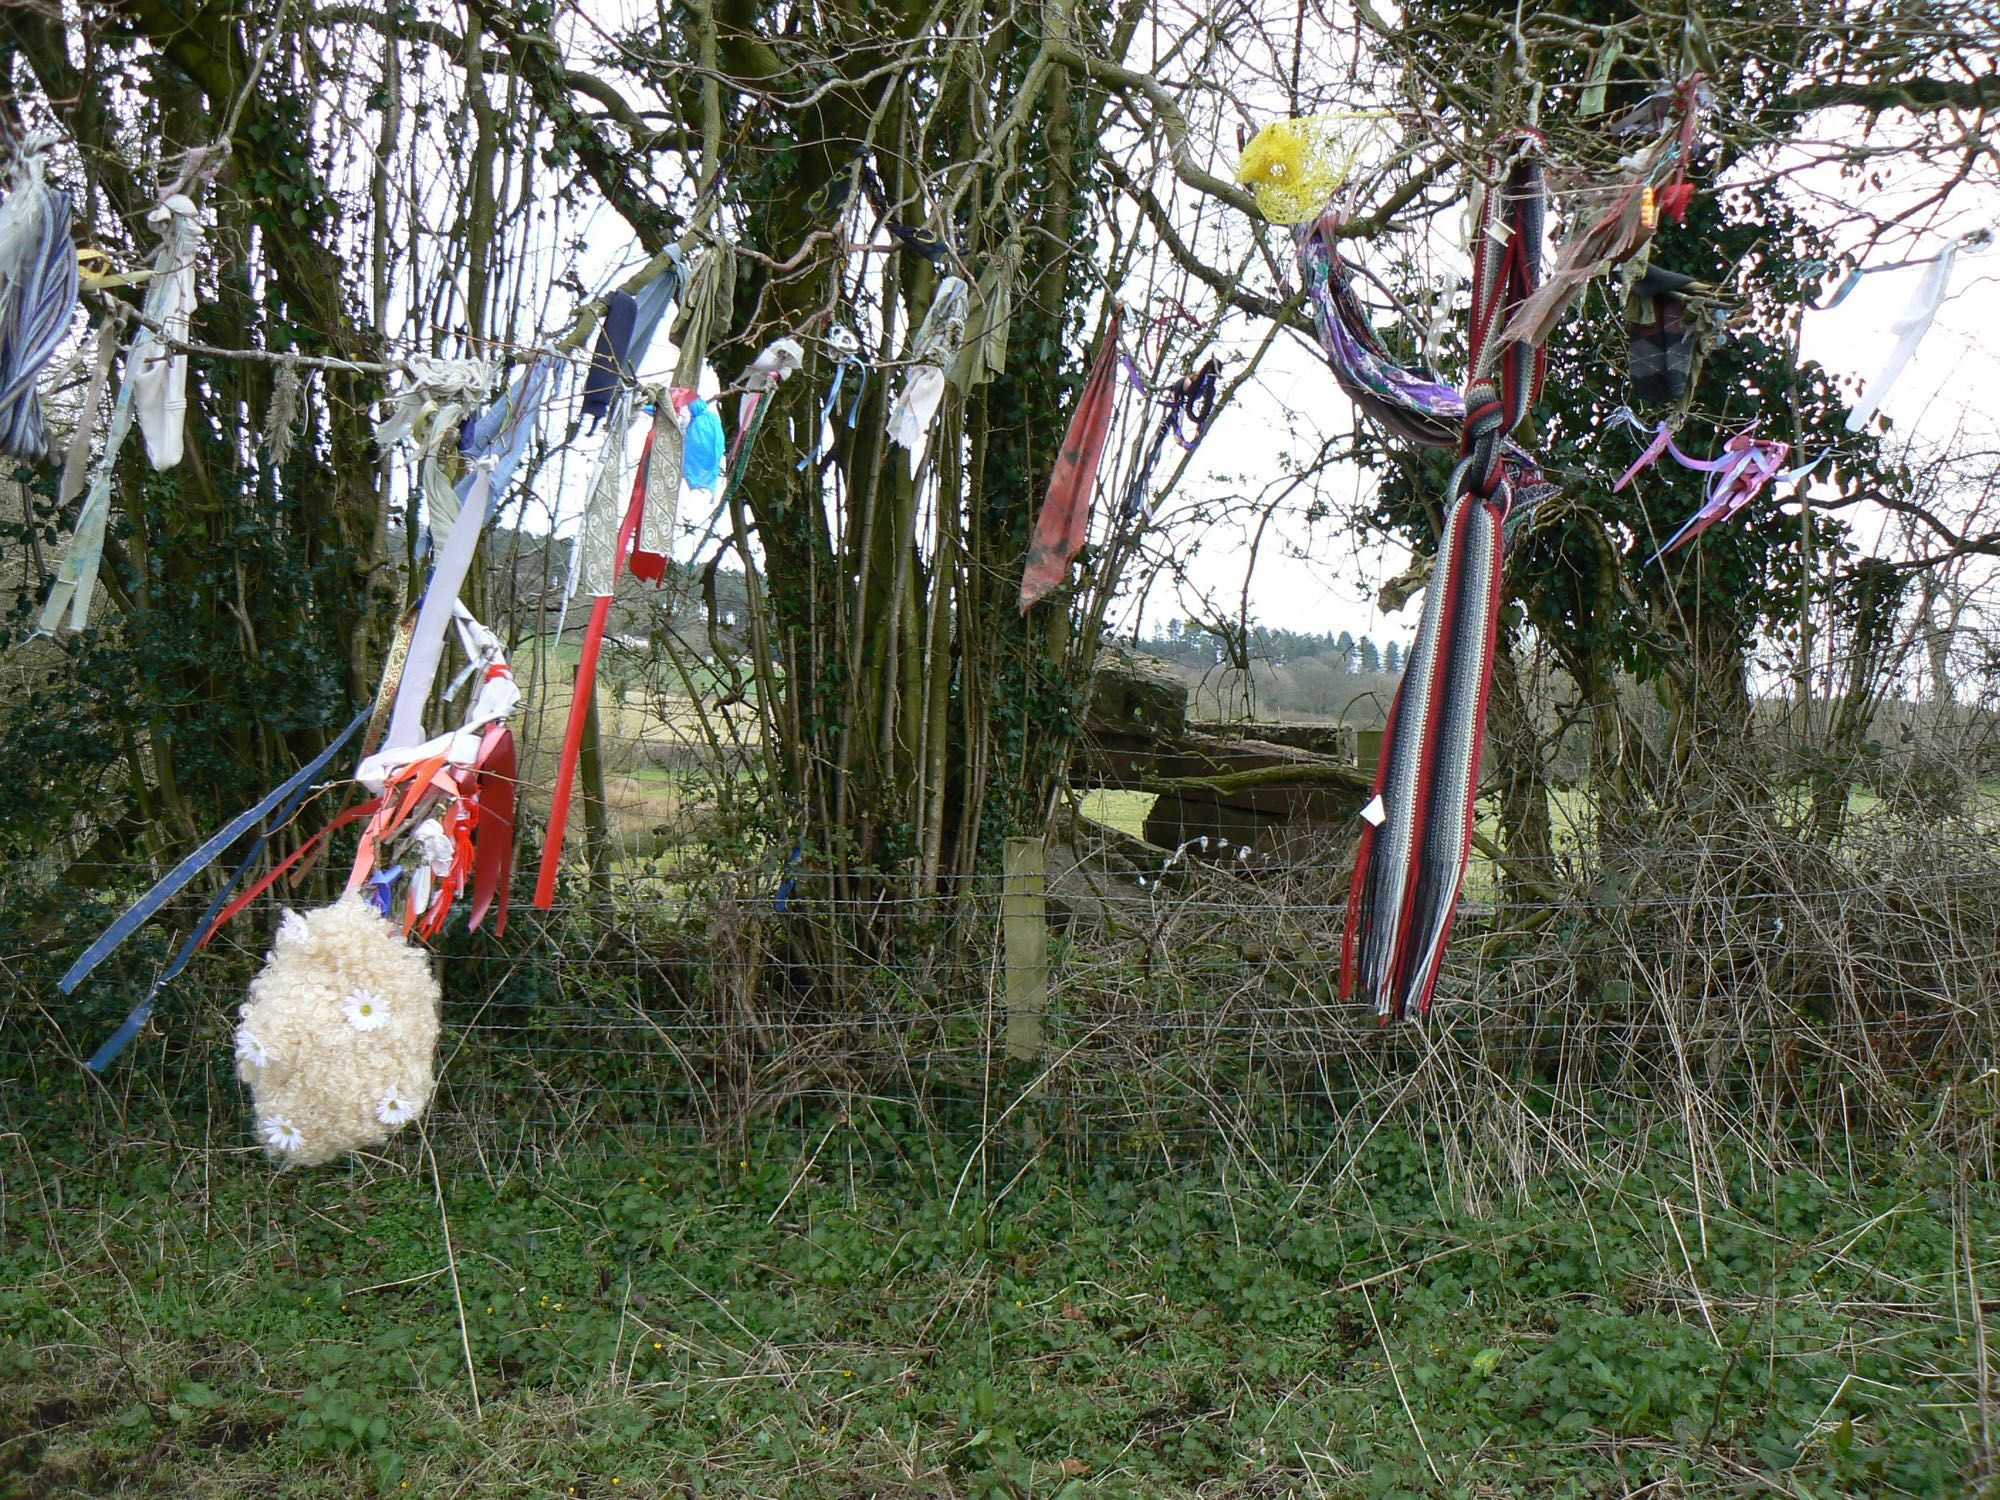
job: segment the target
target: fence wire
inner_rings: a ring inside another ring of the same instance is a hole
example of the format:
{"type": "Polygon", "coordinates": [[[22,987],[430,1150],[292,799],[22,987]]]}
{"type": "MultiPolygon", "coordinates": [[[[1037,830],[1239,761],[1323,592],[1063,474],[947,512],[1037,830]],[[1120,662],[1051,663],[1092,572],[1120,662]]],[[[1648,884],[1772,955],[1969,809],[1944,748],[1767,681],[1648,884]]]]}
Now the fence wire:
{"type": "MultiPolygon", "coordinates": [[[[1759,833],[1672,840],[1618,852],[1475,862],[1431,1015],[1387,1027],[1338,992],[1348,853],[1281,863],[1190,847],[1146,870],[1088,848],[1052,848],[1041,897],[996,875],[916,884],[900,874],[634,860],[595,881],[577,870],[552,911],[515,910],[505,936],[454,934],[436,945],[446,998],[432,1136],[486,1160],[526,1161],[673,1139],[733,1150],[759,1130],[813,1131],[830,1119],[893,1144],[937,1135],[1071,1157],[1176,1160],[1218,1151],[1293,1171],[1333,1161],[1387,1113],[1401,1109],[1470,1155],[1559,1151],[1564,1122],[1670,1120],[1701,1137],[1827,1143],[1857,1125],[1922,1126],[1993,1086],[2000,1003],[2000,851],[1978,831],[1896,826],[1829,845],[1759,833]]],[[[14,1006],[8,1075],[124,1130],[189,1129],[246,1140],[228,1040],[236,1006],[279,914],[276,900],[242,917],[160,1004],[158,1023],[111,1076],[78,1088],[77,1065],[146,977],[141,956],[103,993],[58,1006],[45,990],[14,1006]]]]}

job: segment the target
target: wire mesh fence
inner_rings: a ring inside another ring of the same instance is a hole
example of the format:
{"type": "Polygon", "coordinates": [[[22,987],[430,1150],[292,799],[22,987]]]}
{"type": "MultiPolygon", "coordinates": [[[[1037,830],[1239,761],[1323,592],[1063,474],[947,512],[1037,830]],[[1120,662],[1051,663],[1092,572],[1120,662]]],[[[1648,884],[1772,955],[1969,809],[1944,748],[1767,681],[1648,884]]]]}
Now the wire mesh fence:
{"type": "MultiPolygon", "coordinates": [[[[522,1164],[669,1139],[733,1150],[757,1131],[849,1128],[894,1149],[941,1136],[974,1153],[1176,1162],[1216,1152],[1305,1181],[1334,1179],[1370,1130],[1399,1110],[1420,1121],[1467,1182],[1516,1180],[1568,1150],[1614,1153],[1656,1121],[1672,1125],[1696,1156],[1729,1140],[1766,1154],[1835,1153],[1853,1129],[1955,1129],[1989,1102],[2000,1022],[2000,851],[1978,831],[1903,825],[1862,828],[1835,843],[1741,827],[1624,848],[1475,863],[1432,1014],[1392,1026],[1339,995],[1340,934],[1347,906],[1347,851],[1282,863],[1189,846],[1147,870],[1112,863],[1087,844],[1052,845],[1038,889],[1001,873],[918,888],[891,873],[814,870],[780,861],[752,871],[658,858],[572,881],[553,911],[516,911],[504,937],[455,935],[438,944],[447,1001],[431,1138],[484,1162],[522,1164]]],[[[248,1143],[227,1041],[235,1006],[276,918],[276,905],[241,918],[161,1004],[155,1028],[109,1076],[81,1084],[79,1066],[143,972],[65,1009],[29,992],[11,1008],[13,1096],[56,1101],[113,1134],[196,1130],[213,1143],[248,1143]]]]}

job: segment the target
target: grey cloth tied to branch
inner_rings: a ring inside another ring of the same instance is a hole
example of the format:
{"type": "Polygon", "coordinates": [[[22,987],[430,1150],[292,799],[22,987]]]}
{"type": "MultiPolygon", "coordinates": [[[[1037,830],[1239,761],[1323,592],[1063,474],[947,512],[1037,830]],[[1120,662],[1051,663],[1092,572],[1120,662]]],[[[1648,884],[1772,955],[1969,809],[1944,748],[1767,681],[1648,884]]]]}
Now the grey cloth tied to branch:
{"type": "Polygon", "coordinates": [[[910,358],[912,362],[906,381],[889,415],[887,426],[889,438],[909,451],[912,477],[917,473],[925,453],[929,436],[946,384],[945,370],[957,361],[966,326],[971,289],[963,279],[951,275],[940,282],[930,306],[912,342],[910,358]]]}

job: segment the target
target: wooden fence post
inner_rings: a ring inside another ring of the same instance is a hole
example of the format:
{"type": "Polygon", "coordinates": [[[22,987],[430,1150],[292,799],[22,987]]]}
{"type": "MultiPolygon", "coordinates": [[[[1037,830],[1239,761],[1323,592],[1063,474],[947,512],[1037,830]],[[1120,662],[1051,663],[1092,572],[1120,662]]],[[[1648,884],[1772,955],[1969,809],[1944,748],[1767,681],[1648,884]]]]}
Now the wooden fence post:
{"type": "Polygon", "coordinates": [[[1011,1061],[1033,1061],[1043,1049],[1043,1025],[1048,999],[1048,948],[1043,839],[1037,837],[1006,839],[1002,914],[1005,981],[1007,1055],[1011,1061]]]}

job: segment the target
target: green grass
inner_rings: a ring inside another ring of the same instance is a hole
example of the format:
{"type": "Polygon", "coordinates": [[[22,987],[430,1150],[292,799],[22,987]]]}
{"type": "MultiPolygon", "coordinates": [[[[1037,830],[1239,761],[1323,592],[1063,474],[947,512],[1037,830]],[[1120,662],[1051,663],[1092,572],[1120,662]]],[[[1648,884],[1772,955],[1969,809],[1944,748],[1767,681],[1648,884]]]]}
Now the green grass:
{"type": "MultiPolygon", "coordinates": [[[[1474,1216],[1437,1196],[1434,1150],[1385,1127],[1330,1194],[1207,1166],[1060,1176],[1016,1160],[966,1164],[943,1141],[829,1124],[725,1153],[682,1146],[555,1162],[496,1182],[471,1158],[444,1163],[444,1218],[415,1152],[399,1167],[276,1174],[247,1152],[0,1145],[0,1494],[785,1496],[1176,1497],[1622,1494],[1944,1495],[1968,1493],[1980,1426],[1947,1165],[1934,1155],[1863,1160],[1865,1185],[1840,1189],[1803,1173],[1737,1176],[1698,1203],[1663,1152],[1644,1176],[1575,1171],[1474,1216]],[[464,1306],[463,1336],[443,1229],[447,1219],[464,1306]]],[[[2000,1212],[1979,1182],[1967,1242],[1991,1289],[2000,1212]]]]}

